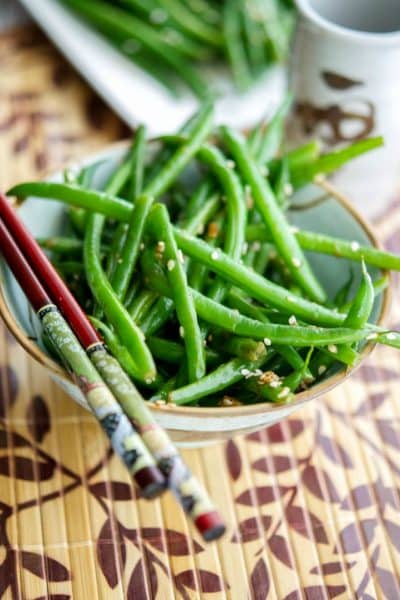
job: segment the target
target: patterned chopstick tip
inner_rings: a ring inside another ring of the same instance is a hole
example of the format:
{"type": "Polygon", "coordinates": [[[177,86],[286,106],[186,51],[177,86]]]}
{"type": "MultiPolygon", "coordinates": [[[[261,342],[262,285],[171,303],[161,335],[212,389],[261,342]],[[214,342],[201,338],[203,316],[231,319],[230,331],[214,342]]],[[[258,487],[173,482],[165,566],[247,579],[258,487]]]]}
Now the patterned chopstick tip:
{"type": "Polygon", "coordinates": [[[166,479],[156,465],[153,458],[144,444],[139,434],[89,359],[73,333],[55,305],[50,304],[42,307],[37,313],[44,329],[60,356],[65,366],[85,396],[89,405],[109,438],[114,450],[122,460],[137,484],[143,497],[149,499],[157,497],[166,489],[166,479]]]}

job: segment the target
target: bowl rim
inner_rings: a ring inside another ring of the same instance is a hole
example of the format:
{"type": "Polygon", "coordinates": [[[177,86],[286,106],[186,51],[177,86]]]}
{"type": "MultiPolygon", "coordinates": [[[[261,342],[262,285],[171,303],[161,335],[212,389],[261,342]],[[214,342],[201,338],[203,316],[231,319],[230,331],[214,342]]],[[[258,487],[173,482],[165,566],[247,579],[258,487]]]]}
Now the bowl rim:
{"type": "MultiPolygon", "coordinates": [[[[362,363],[371,353],[375,346],[371,341],[361,350],[359,362],[355,366],[345,368],[340,372],[314,386],[295,395],[295,399],[289,403],[272,403],[268,402],[230,407],[205,407],[179,406],[169,403],[162,405],[148,403],[153,411],[170,415],[179,415],[189,417],[228,417],[278,412],[284,408],[290,408],[294,410],[309,401],[328,392],[352,375],[362,363]]],[[[52,375],[62,379],[67,384],[73,384],[72,380],[64,369],[49,356],[31,339],[17,322],[8,306],[4,290],[5,286],[4,279],[0,277],[0,315],[11,333],[30,356],[50,371],[52,375]]],[[[330,195],[357,221],[368,237],[372,245],[379,250],[384,248],[373,231],[371,226],[357,210],[353,207],[348,198],[325,179],[319,180],[314,184],[330,195]]],[[[38,180],[45,180],[66,169],[88,164],[119,149],[126,148],[131,140],[121,140],[107,145],[101,149],[86,156],[74,159],[55,169],[50,169],[43,172],[38,180]]],[[[391,288],[389,284],[382,293],[382,305],[376,323],[381,326],[388,313],[391,295],[391,288]]],[[[13,202],[16,209],[22,206],[23,202],[13,202]]]]}

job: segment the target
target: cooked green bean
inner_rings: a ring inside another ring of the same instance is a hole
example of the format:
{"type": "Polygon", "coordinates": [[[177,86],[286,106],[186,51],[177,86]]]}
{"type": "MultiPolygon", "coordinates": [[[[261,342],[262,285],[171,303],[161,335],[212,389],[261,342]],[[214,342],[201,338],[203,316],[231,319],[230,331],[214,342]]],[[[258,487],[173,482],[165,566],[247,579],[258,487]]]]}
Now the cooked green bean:
{"type": "Polygon", "coordinates": [[[143,289],[132,301],[126,308],[130,315],[133,321],[134,321],[139,325],[139,327],[144,315],[146,315],[149,309],[154,303],[158,298],[157,294],[147,289],[143,289]]]}
{"type": "Polygon", "coordinates": [[[182,405],[194,403],[199,399],[222,390],[239,381],[244,378],[246,373],[258,368],[268,360],[268,356],[264,356],[257,361],[249,362],[239,358],[234,359],[222,365],[207,375],[195,382],[188,385],[169,392],[166,397],[167,401],[177,405],[182,405]]]}
{"type": "Polygon", "coordinates": [[[135,201],[128,226],[125,239],[124,244],[121,250],[120,258],[117,262],[114,273],[110,281],[116,295],[120,300],[124,301],[137,260],[139,249],[146,220],[154,199],[151,195],[142,195],[135,201]]]}
{"type": "Polygon", "coordinates": [[[287,94],[285,98],[276,111],[272,118],[268,123],[266,130],[260,141],[258,148],[255,149],[254,154],[256,160],[258,164],[263,165],[271,160],[278,152],[281,146],[284,134],[285,118],[289,110],[292,103],[292,94],[287,94]]]}
{"type": "Polygon", "coordinates": [[[365,153],[382,146],[384,142],[383,137],[375,137],[362,140],[357,142],[346,148],[338,150],[322,156],[316,160],[305,165],[303,164],[299,167],[291,169],[291,182],[296,189],[314,180],[315,177],[322,174],[328,174],[338,169],[349,161],[365,153]]]}
{"type": "MultiPolygon", "coordinates": [[[[359,261],[364,260],[366,263],[383,269],[400,271],[400,257],[392,253],[380,250],[372,246],[367,246],[363,245],[356,240],[350,241],[335,238],[324,234],[294,229],[294,233],[300,245],[304,250],[332,255],[338,258],[344,258],[359,261]]],[[[271,241],[271,236],[261,225],[248,225],[246,229],[246,238],[248,242],[259,241],[271,241]]]]}
{"type": "Polygon", "coordinates": [[[274,241],[293,278],[312,299],[318,302],[326,301],[326,296],[320,284],[315,277],[284,215],[277,204],[271,188],[268,183],[262,176],[256,163],[247,148],[244,140],[230,128],[222,127],[221,129],[224,140],[237,163],[240,171],[250,185],[255,203],[263,218],[267,227],[270,231],[274,241]]]}
{"type": "Polygon", "coordinates": [[[235,82],[239,90],[244,91],[250,87],[253,81],[244,46],[241,34],[241,17],[238,9],[240,6],[240,0],[226,0],[223,9],[223,21],[224,35],[226,42],[226,51],[230,64],[235,82]]]}
{"type": "Polygon", "coordinates": [[[251,270],[233,260],[221,251],[214,249],[199,239],[189,236],[186,232],[174,227],[174,235],[179,248],[187,255],[207,265],[209,269],[239,288],[244,290],[251,296],[259,301],[280,309],[312,323],[333,326],[343,323],[345,316],[337,313],[320,305],[290,293],[285,289],[265,279],[251,270]]]}
{"type": "Polygon", "coordinates": [[[348,327],[352,327],[356,329],[364,327],[368,321],[373,307],[375,296],[374,289],[371,278],[365,266],[364,260],[362,263],[362,279],[345,321],[344,325],[348,327]]]}
{"type": "Polygon", "coordinates": [[[189,382],[195,381],[203,376],[205,372],[204,348],[193,299],[188,287],[186,275],[175,240],[169,218],[168,212],[165,205],[158,204],[153,207],[149,220],[150,227],[159,242],[163,243],[162,257],[167,269],[168,280],[172,291],[176,311],[180,324],[180,331],[183,338],[187,354],[187,369],[189,382]]]}

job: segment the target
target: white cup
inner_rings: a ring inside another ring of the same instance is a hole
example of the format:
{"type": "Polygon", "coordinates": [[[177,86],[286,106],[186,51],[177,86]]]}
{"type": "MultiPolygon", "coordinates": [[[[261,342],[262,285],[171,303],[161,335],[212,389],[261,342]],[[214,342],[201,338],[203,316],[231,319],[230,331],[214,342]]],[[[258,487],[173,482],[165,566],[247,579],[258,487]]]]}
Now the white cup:
{"type": "Polygon", "coordinates": [[[290,74],[291,87],[295,98],[295,104],[291,132],[296,141],[310,137],[319,137],[328,149],[368,136],[381,135],[385,137],[385,147],[354,161],[335,177],[336,182],[360,209],[369,216],[377,215],[396,193],[400,178],[400,0],[296,0],[300,14],[293,44],[290,74]]]}

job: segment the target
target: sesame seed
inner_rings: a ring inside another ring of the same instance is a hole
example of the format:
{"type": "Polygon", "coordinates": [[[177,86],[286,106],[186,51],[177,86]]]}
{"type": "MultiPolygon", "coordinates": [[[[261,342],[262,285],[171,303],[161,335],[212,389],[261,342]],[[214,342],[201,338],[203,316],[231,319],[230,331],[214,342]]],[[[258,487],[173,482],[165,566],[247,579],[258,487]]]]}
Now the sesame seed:
{"type": "Polygon", "coordinates": [[[327,368],[325,365],[320,365],[318,368],[318,374],[321,375],[326,372],[327,368]]]}
{"type": "Polygon", "coordinates": [[[272,249],[269,253],[269,259],[271,259],[272,260],[277,258],[277,254],[276,250],[272,249]]]}
{"type": "Polygon", "coordinates": [[[290,196],[293,195],[294,190],[292,184],[288,183],[285,183],[284,186],[284,192],[286,196],[290,196]]]}
{"type": "Polygon", "coordinates": [[[270,339],[266,337],[265,337],[263,341],[266,347],[267,346],[271,346],[272,342],[271,339],[270,339]]]}
{"type": "Polygon", "coordinates": [[[269,387],[273,388],[277,388],[281,386],[281,382],[277,380],[274,380],[269,383],[269,387]]]}
{"type": "Polygon", "coordinates": [[[360,245],[357,241],[353,241],[352,243],[351,241],[351,250],[354,252],[358,251],[360,249],[360,245]]]}
{"type": "Polygon", "coordinates": [[[217,260],[219,258],[219,254],[220,255],[218,250],[214,250],[211,254],[212,261],[213,260],[217,260]]]}
{"type": "Polygon", "coordinates": [[[248,250],[248,244],[246,241],[243,245],[242,250],[242,254],[246,254],[248,250]]]}
{"type": "Polygon", "coordinates": [[[209,334],[207,338],[210,343],[213,339],[213,335],[211,334],[209,334]]]}
{"type": "Polygon", "coordinates": [[[175,264],[175,260],[171,259],[169,259],[167,263],[167,267],[168,271],[172,271],[174,269],[176,262],[175,264]]]}
{"type": "Polygon", "coordinates": [[[323,173],[318,173],[320,174],[316,174],[314,178],[314,182],[318,184],[323,183],[325,179],[325,177],[323,173]]]}
{"type": "Polygon", "coordinates": [[[299,232],[299,228],[295,226],[291,226],[290,229],[291,232],[295,234],[299,232]]]}
{"type": "Polygon", "coordinates": [[[205,229],[204,224],[201,224],[198,228],[197,232],[200,236],[201,235],[203,234],[205,229]]]}
{"type": "Polygon", "coordinates": [[[338,349],[336,345],[332,344],[328,345],[328,351],[335,354],[338,352],[338,349]]]}
{"type": "Polygon", "coordinates": [[[301,264],[301,260],[298,258],[296,257],[292,259],[292,263],[295,268],[300,268],[302,263],[301,264]]]}
{"type": "Polygon", "coordinates": [[[163,241],[158,241],[157,244],[157,251],[161,253],[163,253],[165,249],[165,242],[163,241]]]}
{"type": "Polygon", "coordinates": [[[140,250],[144,250],[145,246],[145,245],[143,242],[139,244],[141,245],[139,246],[140,250]]]}
{"type": "Polygon", "coordinates": [[[145,383],[148,385],[149,385],[154,382],[154,377],[149,377],[145,379],[145,383]]]}
{"type": "Polygon", "coordinates": [[[183,264],[184,262],[184,257],[182,252],[179,248],[177,252],[177,253],[179,261],[183,264]]]}
{"type": "Polygon", "coordinates": [[[292,303],[293,302],[295,301],[294,297],[289,295],[286,298],[287,301],[292,303]]]}
{"type": "Polygon", "coordinates": [[[182,338],[184,338],[185,332],[184,328],[181,325],[179,328],[179,336],[182,338]]]}
{"type": "Polygon", "coordinates": [[[279,398],[284,398],[288,396],[290,392],[290,388],[289,387],[285,387],[279,392],[278,397],[279,398]]]}
{"type": "Polygon", "coordinates": [[[232,169],[234,169],[236,165],[236,163],[232,160],[228,159],[226,162],[226,164],[227,168],[232,169]]]}
{"type": "Polygon", "coordinates": [[[207,340],[204,339],[203,342],[203,346],[205,346],[206,348],[207,344],[207,340]]]}
{"type": "Polygon", "coordinates": [[[154,404],[157,406],[162,406],[166,405],[166,401],[161,399],[159,399],[154,402],[154,404]]]}
{"type": "Polygon", "coordinates": [[[269,169],[265,166],[261,166],[260,168],[260,172],[262,176],[267,177],[269,174],[269,169]]]}
{"type": "Polygon", "coordinates": [[[122,264],[123,261],[122,258],[118,258],[117,261],[118,264],[122,264]]]}
{"type": "Polygon", "coordinates": [[[367,341],[368,340],[372,340],[377,338],[378,336],[378,334],[376,333],[371,333],[366,336],[367,341]]]}
{"type": "Polygon", "coordinates": [[[168,17],[168,16],[167,12],[163,9],[159,8],[154,8],[151,12],[149,17],[151,22],[155,24],[160,24],[166,21],[168,17]]]}
{"type": "Polygon", "coordinates": [[[288,320],[289,325],[296,326],[297,324],[297,320],[295,316],[296,315],[291,315],[288,320]]]}
{"type": "Polygon", "coordinates": [[[256,242],[253,242],[252,246],[252,250],[256,252],[258,252],[261,248],[261,243],[258,241],[254,241],[256,242]]]}
{"type": "Polygon", "coordinates": [[[397,334],[392,332],[388,334],[386,335],[388,336],[386,336],[388,340],[392,340],[392,341],[397,339],[397,334]]]}
{"type": "Polygon", "coordinates": [[[248,369],[244,368],[242,369],[241,370],[241,375],[244,375],[242,376],[247,377],[250,373],[250,371],[248,369]]]}

